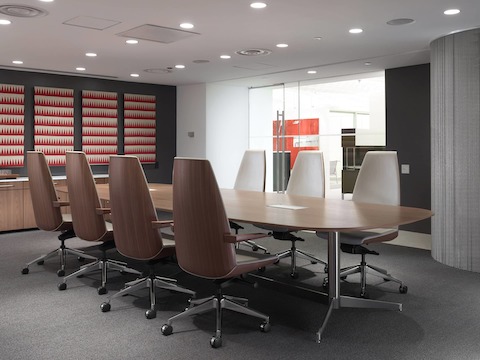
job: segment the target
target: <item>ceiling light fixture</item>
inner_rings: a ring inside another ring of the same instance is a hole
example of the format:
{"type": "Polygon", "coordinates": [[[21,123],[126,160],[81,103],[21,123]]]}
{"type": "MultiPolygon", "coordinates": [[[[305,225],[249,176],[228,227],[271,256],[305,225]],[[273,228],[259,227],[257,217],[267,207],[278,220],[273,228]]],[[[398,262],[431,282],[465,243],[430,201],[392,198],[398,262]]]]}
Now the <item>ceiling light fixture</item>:
{"type": "Polygon", "coordinates": [[[95,57],[98,55],[95,53],[89,52],[85,54],[87,57],[95,57]]]}
{"type": "Polygon", "coordinates": [[[194,25],[190,23],[184,23],[180,24],[180,27],[184,29],[190,29],[194,28],[194,25]]]}
{"type": "Polygon", "coordinates": [[[55,0],[40,0],[38,1],[45,2],[52,2],[55,0]]]}
{"type": "Polygon", "coordinates": [[[132,77],[139,77],[139,74],[133,73],[129,75],[132,77]]]}
{"type": "Polygon", "coordinates": [[[353,28],[349,30],[349,33],[354,34],[358,34],[363,32],[363,29],[359,28],[353,28]]]}
{"type": "Polygon", "coordinates": [[[261,9],[266,7],[267,5],[266,3],[260,2],[253,2],[255,3],[251,3],[250,6],[251,7],[255,9],[261,9]]]}
{"type": "Polygon", "coordinates": [[[185,65],[177,64],[179,65],[175,65],[175,68],[180,69],[184,69],[185,67],[185,65]]]}
{"type": "Polygon", "coordinates": [[[307,73],[310,74],[315,74],[318,72],[314,70],[308,70],[307,73]]]}
{"type": "Polygon", "coordinates": [[[288,44],[284,43],[280,43],[275,46],[279,48],[284,48],[288,47],[288,44]]]}
{"type": "Polygon", "coordinates": [[[389,21],[387,21],[387,24],[390,25],[394,26],[405,25],[410,24],[414,22],[414,20],[409,18],[400,18],[396,19],[393,19],[389,21]]]}
{"type": "Polygon", "coordinates": [[[221,55],[220,58],[223,59],[229,59],[232,57],[229,55],[221,55]]]}
{"type": "Polygon", "coordinates": [[[449,10],[445,10],[444,13],[446,15],[455,15],[460,13],[460,10],[458,9],[447,9],[449,10]]]}
{"type": "Polygon", "coordinates": [[[365,62],[364,64],[365,66],[369,66],[373,64],[370,62],[365,62]]]}
{"type": "Polygon", "coordinates": [[[138,44],[139,41],[135,39],[130,39],[125,41],[127,42],[125,43],[130,44],[138,44]]]}
{"type": "Polygon", "coordinates": [[[6,19],[0,19],[0,25],[7,25],[11,24],[11,21],[6,19]]]}
{"type": "Polygon", "coordinates": [[[320,36],[316,36],[318,37],[314,37],[314,40],[322,40],[322,37],[320,36]]]}
{"type": "Polygon", "coordinates": [[[13,60],[12,63],[15,64],[19,65],[23,64],[23,61],[19,60],[13,60]]]}
{"type": "Polygon", "coordinates": [[[84,71],[87,69],[84,67],[76,67],[76,70],[79,71],[84,71]]]}

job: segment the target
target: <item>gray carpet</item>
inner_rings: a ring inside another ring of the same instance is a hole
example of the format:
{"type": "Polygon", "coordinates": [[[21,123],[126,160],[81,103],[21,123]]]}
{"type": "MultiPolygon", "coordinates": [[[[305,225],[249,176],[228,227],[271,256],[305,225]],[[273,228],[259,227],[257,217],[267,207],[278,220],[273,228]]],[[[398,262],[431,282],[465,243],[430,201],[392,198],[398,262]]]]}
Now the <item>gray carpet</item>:
{"type": "MultiPolygon", "coordinates": [[[[403,302],[403,312],[365,309],[340,309],[333,312],[321,343],[315,343],[316,334],[328,307],[316,296],[260,280],[258,289],[237,282],[226,289],[226,293],[248,297],[250,306],[271,315],[272,332],[262,333],[258,330],[259,320],[227,311],[224,317],[224,343],[221,349],[212,349],[208,343],[215,327],[213,312],[173,323],[174,333],[166,338],[159,330],[168,317],[181,311],[187,305],[188,295],[159,291],[157,319],[147,320],[143,313],[149,307],[147,291],[113,300],[111,312],[101,313],[99,306],[108,295],[99,296],[96,291],[99,281],[97,274],[71,280],[66,291],[56,290],[58,260],[50,260],[42,266],[32,264],[29,275],[22,275],[21,270],[26,262],[59,246],[54,233],[39,231],[0,234],[1,252],[0,333],[0,360],[49,359],[326,359],[480,359],[480,275],[447,267],[434,261],[428,251],[385,244],[371,246],[382,255],[367,258],[374,264],[389,269],[393,275],[404,280],[409,288],[408,294],[399,294],[398,285],[370,277],[369,296],[373,299],[403,302]]],[[[323,266],[300,260],[300,277],[296,282],[288,278],[288,259],[268,269],[263,275],[289,283],[318,288],[323,280],[323,266]]],[[[211,294],[212,286],[209,281],[200,280],[185,274],[173,263],[158,265],[160,275],[177,277],[179,283],[198,292],[199,296],[211,294]]],[[[305,243],[298,243],[299,248],[313,251],[322,258],[326,257],[326,243],[307,233],[305,243]]],[[[134,280],[132,276],[111,273],[108,286],[110,294],[122,287],[125,281],[134,280]]],[[[352,276],[348,283],[342,281],[341,290],[343,294],[358,294],[358,277],[352,276]]],[[[269,239],[260,241],[273,252],[285,249],[290,243],[269,239]]],[[[90,248],[91,244],[77,239],[66,241],[70,247],[92,250],[92,255],[100,254],[90,248]]],[[[342,265],[353,264],[360,256],[342,254],[342,265]]],[[[75,258],[69,256],[67,274],[79,265],[75,258]]],[[[112,250],[112,257],[122,258],[112,250]]]]}

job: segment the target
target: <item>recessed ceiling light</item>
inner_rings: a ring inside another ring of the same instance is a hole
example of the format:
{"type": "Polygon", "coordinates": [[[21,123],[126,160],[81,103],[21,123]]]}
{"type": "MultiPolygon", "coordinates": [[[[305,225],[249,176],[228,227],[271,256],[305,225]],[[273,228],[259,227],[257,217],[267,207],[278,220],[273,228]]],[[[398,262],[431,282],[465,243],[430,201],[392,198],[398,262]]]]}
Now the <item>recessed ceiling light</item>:
{"type": "Polygon", "coordinates": [[[284,48],[288,47],[288,44],[282,43],[278,44],[275,46],[279,48],[284,48]]]}
{"type": "Polygon", "coordinates": [[[315,74],[318,72],[314,70],[308,70],[307,73],[310,74],[315,74]]]}
{"type": "Polygon", "coordinates": [[[401,25],[405,25],[410,24],[414,22],[414,20],[409,18],[396,18],[398,19],[393,19],[387,22],[388,25],[396,26],[401,25]]]}
{"type": "Polygon", "coordinates": [[[52,2],[55,0],[40,0],[38,1],[45,2],[52,2]]]}
{"type": "Polygon", "coordinates": [[[190,23],[184,23],[180,24],[180,27],[184,29],[190,29],[194,28],[194,25],[190,23]]]}
{"type": "Polygon", "coordinates": [[[127,42],[125,43],[130,44],[138,44],[139,41],[135,39],[130,39],[125,41],[127,42]]]}
{"type": "Polygon", "coordinates": [[[320,36],[318,36],[313,38],[316,40],[322,40],[322,37],[320,36]]]}
{"type": "Polygon", "coordinates": [[[223,59],[229,59],[232,57],[229,55],[221,55],[220,58],[223,59]]]}
{"type": "Polygon", "coordinates": [[[185,65],[177,64],[179,65],[175,65],[175,68],[180,69],[184,69],[185,67],[185,65]]]}
{"type": "Polygon", "coordinates": [[[266,3],[260,2],[255,2],[250,4],[250,7],[257,9],[261,9],[266,7],[267,6],[266,3]]]}
{"type": "Polygon", "coordinates": [[[0,25],[7,25],[11,24],[11,21],[6,19],[0,19],[0,25]]]}
{"type": "Polygon", "coordinates": [[[444,13],[446,15],[455,15],[461,12],[460,11],[459,9],[447,9],[449,10],[445,10],[444,13]]]}
{"type": "Polygon", "coordinates": [[[139,77],[139,74],[135,73],[130,74],[131,77],[139,77]]]}
{"type": "Polygon", "coordinates": [[[364,64],[365,66],[369,66],[373,64],[370,62],[365,62],[364,64]]]}
{"type": "Polygon", "coordinates": [[[363,31],[363,29],[359,28],[353,28],[349,30],[349,33],[356,34],[362,33],[363,31]]]}
{"type": "Polygon", "coordinates": [[[19,60],[13,60],[12,63],[15,64],[19,64],[17,65],[23,64],[23,61],[19,60]]]}
{"type": "Polygon", "coordinates": [[[87,57],[95,57],[98,55],[95,53],[89,52],[85,54],[87,57]]]}
{"type": "Polygon", "coordinates": [[[84,71],[87,69],[84,67],[76,67],[76,70],[79,71],[84,71]]]}

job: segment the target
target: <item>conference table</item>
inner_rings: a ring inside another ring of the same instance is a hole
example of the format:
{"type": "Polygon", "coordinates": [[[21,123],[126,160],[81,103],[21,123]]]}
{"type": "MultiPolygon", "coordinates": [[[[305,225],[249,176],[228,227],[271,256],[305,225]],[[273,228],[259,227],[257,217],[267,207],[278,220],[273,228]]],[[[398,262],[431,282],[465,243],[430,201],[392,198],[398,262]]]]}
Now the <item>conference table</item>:
{"type": "MultiPolygon", "coordinates": [[[[323,333],[333,310],[345,307],[372,308],[380,308],[401,311],[403,304],[341,295],[339,274],[340,268],[339,232],[393,227],[418,221],[431,217],[433,213],[426,209],[398,206],[369,204],[337,199],[328,199],[285,194],[227,189],[220,189],[228,218],[233,221],[263,225],[280,225],[292,229],[318,231],[328,233],[328,293],[329,303],[328,310],[317,333],[317,342],[320,342],[323,333]]],[[[172,196],[173,188],[172,184],[158,184],[150,183],[149,187],[155,207],[160,211],[173,212],[172,196]]],[[[98,184],[97,188],[100,199],[109,200],[109,191],[108,184],[98,184]]],[[[318,241],[325,241],[319,238],[318,241]]]]}

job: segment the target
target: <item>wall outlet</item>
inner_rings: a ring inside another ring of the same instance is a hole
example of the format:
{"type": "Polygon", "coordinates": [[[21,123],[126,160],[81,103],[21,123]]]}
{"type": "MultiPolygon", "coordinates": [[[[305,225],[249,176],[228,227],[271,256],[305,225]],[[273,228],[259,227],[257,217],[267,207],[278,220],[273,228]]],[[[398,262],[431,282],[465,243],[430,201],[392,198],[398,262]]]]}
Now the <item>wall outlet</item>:
{"type": "Polygon", "coordinates": [[[410,174],[410,168],[409,164],[402,164],[401,167],[401,174],[410,174]]]}

